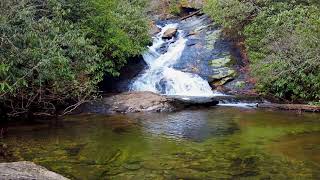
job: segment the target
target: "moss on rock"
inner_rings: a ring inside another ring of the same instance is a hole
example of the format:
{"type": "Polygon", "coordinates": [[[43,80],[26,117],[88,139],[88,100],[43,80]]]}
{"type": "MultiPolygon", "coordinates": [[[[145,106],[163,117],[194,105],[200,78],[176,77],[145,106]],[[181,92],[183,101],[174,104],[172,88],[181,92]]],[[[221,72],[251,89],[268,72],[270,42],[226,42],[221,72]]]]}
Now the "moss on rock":
{"type": "Polygon", "coordinates": [[[225,56],[227,57],[224,57],[216,59],[210,61],[209,65],[213,67],[222,67],[228,65],[231,61],[231,57],[229,56],[225,56]]]}

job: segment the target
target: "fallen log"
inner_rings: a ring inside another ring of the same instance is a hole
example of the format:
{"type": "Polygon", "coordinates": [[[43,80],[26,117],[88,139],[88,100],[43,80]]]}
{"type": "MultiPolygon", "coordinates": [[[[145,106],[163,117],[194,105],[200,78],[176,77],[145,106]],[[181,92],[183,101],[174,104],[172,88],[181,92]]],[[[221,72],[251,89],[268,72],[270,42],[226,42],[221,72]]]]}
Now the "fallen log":
{"type": "Polygon", "coordinates": [[[200,10],[197,11],[193,13],[188,15],[181,18],[180,19],[181,21],[193,16],[198,14],[202,11],[200,10]]]}
{"type": "Polygon", "coordinates": [[[320,112],[320,106],[311,105],[299,104],[281,104],[265,103],[261,103],[256,106],[259,108],[267,108],[281,110],[292,110],[297,111],[314,112],[320,112]]]}

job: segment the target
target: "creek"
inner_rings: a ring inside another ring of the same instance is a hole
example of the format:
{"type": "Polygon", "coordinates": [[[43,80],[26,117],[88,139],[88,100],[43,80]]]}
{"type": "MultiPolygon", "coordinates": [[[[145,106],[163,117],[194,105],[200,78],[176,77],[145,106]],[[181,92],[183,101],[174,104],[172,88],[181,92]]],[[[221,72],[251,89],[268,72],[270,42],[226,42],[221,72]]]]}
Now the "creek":
{"type": "MultiPolygon", "coordinates": [[[[3,141],[9,149],[7,158],[0,156],[0,162],[28,160],[34,162],[71,179],[225,179],[320,179],[320,114],[312,113],[300,113],[264,110],[253,108],[250,103],[237,103],[226,103],[222,106],[186,109],[178,112],[146,113],[102,115],[95,114],[89,115],[74,115],[65,117],[63,121],[48,122],[44,121],[35,124],[9,127],[9,134],[3,141]]],[[[181,22],[163,22],[159,23],[160,31],[154,37],[153,43],[143,56],[148,67],[128,83],[129,89],[133,91],[150,91],[161,94],[168,95],[210,97],[223,94],[212,90],[212,81],[216,84],[228,82],[232,79],[241,80],[242,76],[235,78],[233,69],[235,65],[230,56],[230,43],[220,38],[221,30],[216,26],[205,16],[191,18],[181,22]],[[177,28],[177,33],[175,37],[166,40],[161,37],[170,28],[177,28]]]]}
{"type": "Polygon", "coordinates": [[[148,65],[148,69],[144,72],[133,82],[131,86],[131,90],[138,91],[150,91],[166,95],[194,96],[213,96],[214,94],[209,85],[208,82],[196,74],[180,71],[173,68],[172,66],[179,61],[182,54],[186,46],[186,42],[189,41],[184,37],[185,33],[181,30],[178,31],[178,37],[165,40],[162,38],[164,33],[171,28],[177,28],[178,24],[176,23],[174,24],[168,24],[161,28],[160,26],[161,30],[154,38],[153,45],[149,47],[149,49],[143,56],[144,60],[148,65]],[[167,45],[167,48],[163,54],[159,52],[164,45],[167,45]]]}
{"type": "Polygon", "coordinates": [[[218,107],[190,110],[170,113],[150,113],[119,115],[80,115],[67,117],[63,122],[14,127],[10,127],[10,134],[5,140],[12,156],[10,161],[29,160],[72,179],[214,179],[320,179],[320,115],[309,113],[296,114],[291,112],[278,112],[236,107],[218,107]]]}

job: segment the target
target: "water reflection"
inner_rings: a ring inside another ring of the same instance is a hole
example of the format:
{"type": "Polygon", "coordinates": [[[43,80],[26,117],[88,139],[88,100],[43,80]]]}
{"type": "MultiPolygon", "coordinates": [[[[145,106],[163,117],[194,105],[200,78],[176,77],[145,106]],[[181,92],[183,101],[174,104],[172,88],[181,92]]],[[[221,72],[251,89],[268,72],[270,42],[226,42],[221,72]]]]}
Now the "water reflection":
{"type": "Polygon", "coordinates": [[[150,114],[139,118],[141,125],[145,131],[151,133],[160,135],[164,135],[170,138],[176,138],[174,139],[184,138],[191,139],[197,141],[202,141],[210,137],[215,136],[231,134],[238,129],[237,124],[233,120],[233,115],[231,114],[226,117],[222,114],[217,114],[210,111],[202,111],[192,110],[188,111],[185,111],[173,113],[150,114]]]}

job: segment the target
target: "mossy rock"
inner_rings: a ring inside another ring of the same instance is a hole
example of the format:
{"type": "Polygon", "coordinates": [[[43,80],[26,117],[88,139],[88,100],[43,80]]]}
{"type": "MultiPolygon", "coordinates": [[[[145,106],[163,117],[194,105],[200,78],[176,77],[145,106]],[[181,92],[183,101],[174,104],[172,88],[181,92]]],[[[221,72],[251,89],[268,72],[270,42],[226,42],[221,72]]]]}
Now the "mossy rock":
{"type": "Polygon", "coordinates": [[[241,89],[245,87],[246,85],[247,84],[243,81],[239,81],[235,83],[235,87],[241,89]]]}
{"type": "Polygon", "coordinates": [[[206,42],[206,48],[211,50],[214,49],[214,45],[216,41],[220,38],[221,34],[221,30],[216,30],[212,32],[211,32],[208,34],[207,34],[205,38],[206,42]]]}
{"type": "Polygon", "coordinates": [[[212,77],[211,78],[214,80],[220,80],[224,78],[229,77],[231,78],[232,76],[232,78],[236,76],[236,71],[232,69],[227,67],[222,67],[224,68],[219,68],[214,70],[214,74],[210,76],[212,77]]]}
{"type": "Polygon", "coordinates": [[[230,56],[226,56],[226,57],[215,59],[210,61],[209,65],[216,68],[218,67],[222,67],[227,65],[230,64],[231,60],[232,60],[230,56]]]}
{"type": "Polygon", "coordinates": [[[227,77],[225,78],[224,78],[213,83],[214,86],[221,86],[234,79],[233,77],[227,77]]]}
{"type": "Polygon", "coordinates": [[[211,78],[211,84],[215,86],[221,86],[230,81],[231,80],[233,80],[236,75],[236,71],[230,68],[226,67],[222,67],[214,70],[214,74],[210,76],[211,78]]]}

